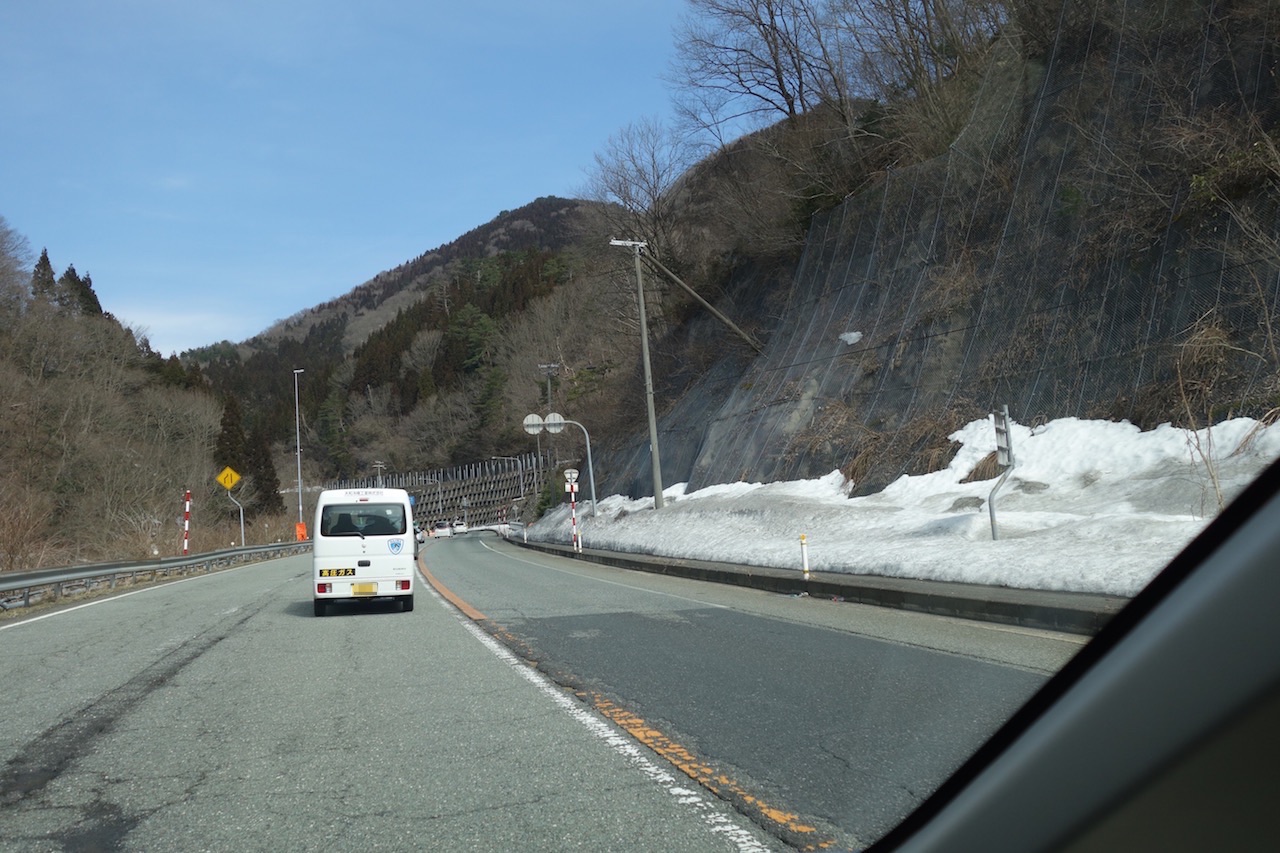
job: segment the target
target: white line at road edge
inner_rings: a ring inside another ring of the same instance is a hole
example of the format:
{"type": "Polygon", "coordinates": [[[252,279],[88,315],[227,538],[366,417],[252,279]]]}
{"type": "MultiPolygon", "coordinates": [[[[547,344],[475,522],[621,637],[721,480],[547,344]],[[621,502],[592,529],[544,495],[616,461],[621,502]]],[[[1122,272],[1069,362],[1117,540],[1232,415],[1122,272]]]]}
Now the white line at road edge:
{"type": "Polygon", "coordinates": [[[137,589],[63,608],[54,611],[5,624],[0,624],[0,631],[34,623],[46,619],[67,614],[81,609],[106,603],[174,584],[200,579],[207,576],[203,575],[176,579],[143,588],[137,589]]]}
{"type": "Polygon", "coordinates": [[[426,588],[439,603],[454,613],[459,622],[491,652],[568,714],[668,793],[681,805],[692,808],[711,831],[724,836],[740,851],[747,853],[769,853],[769,848],[759,843],[751,832],[739,826],[713,803],[701,789],[689,787],[674,775],[649,759],[635,742],[587,708],[577,703],[546,677],[520,660],[505,647],[451,606],[428,584],[426,588]]]}
{"type": "Polygon", "coordinates": [[[261,565],[261,563],[251,563],[220,570],[216,572],[184,577],[153,583],[148,586],[93,600],[76,605],[58,609],[47,613],[0,624],[0,631],[27,625],[53,617],[67,614],[85,608],[102,604],[176,584],[200,580],[261,565]]]}
{"type": "MultiPolygon", "coordinates": [[[[642,587],[576,572],[571,572],[545,563],[529,560],[524,557],[501,553],[482,542],[482,546],[496,555],[515,561],[578,578],[586,578],[597,582],[621,587],[638,592],[680,600],[699,605],[703,607],[721,609],[733,609],[728,606],[653,589],[649,589],[642,587]]],[[[613,568],[617,571],[629,571],[604,564],[587,563],[583,565],[593,565],[599,568],[613,568]]],[[[655,575],[661,577],[666,575],[655,575]]]]}

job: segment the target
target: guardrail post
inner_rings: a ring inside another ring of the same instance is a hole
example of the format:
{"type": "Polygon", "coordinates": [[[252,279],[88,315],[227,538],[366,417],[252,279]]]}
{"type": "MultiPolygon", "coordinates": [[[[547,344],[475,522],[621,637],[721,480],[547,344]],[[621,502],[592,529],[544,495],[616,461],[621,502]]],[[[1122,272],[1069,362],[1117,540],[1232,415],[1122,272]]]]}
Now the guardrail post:
{"type": "MultiPolygon", "coordinates": [[[[13,585],[0,588],[4,606],[21,604],[24,609],[38,602],[56,601],[69,595],[100,590],[105,582],[109,589],[114,590],[120,586],[137,584],[144,576],[155,580],[184,576],[202,566],[208,572],[221,565],[232,565],[251,558],[247,551],[261,556],[295,552],[293,548],[260,547],[235,549],[234,553],[212,554],[204,555],[202,559],[180,559],[151,561],[143,564],[113,563],[9,573],[0,578],[13,585]]],[[[310,545],[298,547],[305,551],[310,545]]]]}

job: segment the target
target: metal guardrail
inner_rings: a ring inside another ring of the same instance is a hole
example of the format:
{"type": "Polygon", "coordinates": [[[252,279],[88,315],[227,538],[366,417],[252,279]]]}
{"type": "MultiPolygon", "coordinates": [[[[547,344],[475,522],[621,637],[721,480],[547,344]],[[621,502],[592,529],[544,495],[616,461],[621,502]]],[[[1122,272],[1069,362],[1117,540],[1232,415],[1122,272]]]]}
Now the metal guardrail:
{"type": "Polygon", "coordinates": [[[138,561],[103,563],[18,573],[0,573],[0,611],[16,607],[27,607],[51,597],[54,601],[70,593],[95,590],[104,586],[112,590],[124,580],[131,584],[148,575],[152,579],[208,572],[238,564],[300,553],[311,548],[311,542],[289,542],[270,545],[228,549],[183,557],[138,561]]]}

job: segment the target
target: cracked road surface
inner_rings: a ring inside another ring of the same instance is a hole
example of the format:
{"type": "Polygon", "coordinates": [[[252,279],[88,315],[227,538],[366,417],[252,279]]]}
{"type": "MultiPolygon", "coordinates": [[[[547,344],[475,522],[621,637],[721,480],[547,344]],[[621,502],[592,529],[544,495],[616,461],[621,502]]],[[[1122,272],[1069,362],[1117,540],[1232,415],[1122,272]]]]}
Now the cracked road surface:
{"type": "Polygon", "coordinates": [[[326,619],[313,618],[309,594],[310,558],[302,555],[149,588],[24,620],[0,622],[0,658],[6,663],[0,702],[0,851],[119,850],[689,850],[763,851],[781,849],[777,842],[676,773],[574,697],[539,676],[422,588],[419,607],[407,614],[380,602],[338,605],[326,619]]]}

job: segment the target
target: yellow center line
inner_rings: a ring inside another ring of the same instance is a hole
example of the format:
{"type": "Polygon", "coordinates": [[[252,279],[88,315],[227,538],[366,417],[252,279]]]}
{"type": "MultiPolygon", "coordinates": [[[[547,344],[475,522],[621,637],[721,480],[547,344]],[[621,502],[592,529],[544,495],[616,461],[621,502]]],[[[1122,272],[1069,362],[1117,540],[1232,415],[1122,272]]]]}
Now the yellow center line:
{"type": "MultiPolygon", "coordinates": [[[[740,802],[763,818],[798,836],[812,835],[817,832],[815,827],[802,823],[798,814],[773,807],[747,792],[742,785],[695,756],[693,752],[670,738],[638,716],[597,693],[579,692],[578,694],[601,714],[624,730],[636,740],[662,757],[703,787],[726,800],[740,802]]],[[[814,838],[801,849],[818,850],[834,846],[835,840],[814,838]]]]}
{"type": "MultiPolygon", "coordinates": [[[[693,752],[676,742],[635,714],[622,708],[599,694],[578,691],[577,695],[592,706],[596,711],[628,733],[631,737],[663,758],[704,788],[724,799],[738,802],[764,820],[771,822],[795,836],[812,836],[818,829],[801,822],[799,814],[773,807],[747,792],[742,785],[695,756],[693,752]]],[[[435,578],[419,555],[418,566],[423,577],[438,593],[472,621],[487,624],[510,643],[516,640],[435,578]]],[[[813,837],[810,842],[802,845],[800,850],[822,850],[836,845],[834,840],[813,837]]]]}
{"type": "Polygon", "coordinates": [[[419,571],[431,586],[444,598],[470,619],[477,622],[486,621],[487,617],[455,594],[439,581],[429,570],[420,556],[418,562],[419,571]]]}

